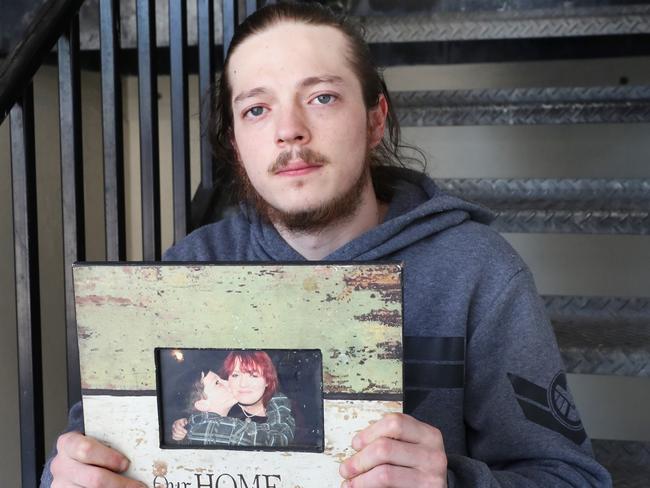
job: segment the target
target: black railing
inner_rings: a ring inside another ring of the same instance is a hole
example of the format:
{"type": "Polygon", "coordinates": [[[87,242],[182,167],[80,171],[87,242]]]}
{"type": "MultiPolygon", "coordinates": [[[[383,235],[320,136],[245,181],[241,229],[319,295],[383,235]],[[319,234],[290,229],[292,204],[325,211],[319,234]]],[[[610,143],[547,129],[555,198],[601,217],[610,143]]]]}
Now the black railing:
{"type": "Polygon", "coordinates": [[[82,139],[80,70],[79,65],[79,23],[76,15],[65,33],[59,38],[58,45],[60,126],[61,182],[63,230],[64,270],[68,388],[68,403],[72,404],[81,397],[80,383],[73,288],[72,283],[72,263],[85,260],[85,248],[82,139]]]}
{"type": "Polygon", "coordinates": [[[120,0],[106,0],[100,2],[100,37],[102,112],[103,159],[104,167],[104,201],[106,252],[106,259],[110,261],[126,261],[126,241],[124,167],[121,82],[119,72],[119,18],[120,0]]]}
{"type": "Polygon", "coordinates": [[[38,474],[44,461],[43,406],[41,351],[41,337],[38,248],[38,231],[36,207],[36,182],[33,95],[31,82],[11,110],[10,117],[11,138],[15,271],[16,293],[16,315],[18,346],[19,402],[21,446],[21,474],[24,487],[37,486],[38,474]]]}
{"type": "Polygon", "coordinates": [[[187,43],[187,11],[185,2],[181,0],[169,1],[169,31],[171,86],[171,119],[172,141],[173,193],[174,227],[174,241],[178,242],[188,233],[190,222],[190,168],[188,98],[188,79],[186,47],[187,43]]]}
{"type": "Polygon", "coordinates": [[[82,4],[84,0],[50,0],[42,5],[27,29],[23,38],[12,51],[0,69],[0,124],[4,119],[13,105],[19,97],[26,84],[33,76],[41,65],[46,55],[52,48],[82,4]]]}

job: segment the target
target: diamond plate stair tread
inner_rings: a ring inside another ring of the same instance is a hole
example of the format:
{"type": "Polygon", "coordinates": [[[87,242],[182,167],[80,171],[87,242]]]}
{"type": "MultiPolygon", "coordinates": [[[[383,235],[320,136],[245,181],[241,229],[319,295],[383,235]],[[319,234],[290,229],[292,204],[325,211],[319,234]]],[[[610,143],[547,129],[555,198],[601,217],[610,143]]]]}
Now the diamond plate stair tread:
{"type": "Polygon", "coordinates": [[[496,218],[491,226],[501,232],[536,232],[650,235],[650,179],[481,179],[436,179],[437,185],[444,190],[465,199],[479,202],[494,211],[496,218]]]}
{"type": "Polygon", "coordinates": [[[364,26],[367,40],[372,43],[446,41],[469,40],[535,38],[553,37],[634,34],[642,34],[650,32],[650,9],[646,6],[614,6],[616,7],[582,8],[529,9],[518,11],[468,12],[458,13],[437,13],[426,15],[388,15],[359,17],[358,21],[364,26]]]}
{"type": "Polygon", "coordinates": [[[644,297],[583,296],[570,295],[543,295],[546,310],[551,319],[559,323],[582,322],[599,323],[608,322],[613,325],[620,322],[633,323],[650,323],[650,297],[644,297]]]}
{"type": "Polygon", "coordinates": [[[650,323],[614,323],[610,322],[596,323],[570,323],[554,321],[553,324],[560,349],[567,371],[574,373],[634,376],[650,377],[650,323]]]}
{"type": "Polygon", "coordinates": [[[650,485],[650,470],[646,470],[640,467],[639,470],[630,471],[626,470],[609,470],[613,481],[613,488],[648,488],[650,485]]]}
{"type": "Polygon", "coordinates": [[[615,488],[648,488],[650,485],[650,442],[627,441],[601,440],[593,439],[592,443],[596,459],[612,473],[615,488]]]}
{"type": "Polygon", "coordinates": [[[641,123],[650,121],[650,86],[636,85],[621,86],[529,88],[419,91],[399,91],[392,94],[399,120],[403,127],[461,126],[484,125],[528,125],[551,124],[620,123],[641,123]]]}
{"type": "Polygon", "coordinates": [[[574,373],[623,375],[628,376],[650,376],[650,298],[646,297],[570,296],[546,295],[543,298],[547,314],[551,318],[567,370],[574,373]]]}
{"type": "Polygon", "coordinates": [[[572,210],[517,210],[515,211],[498,211],[494,213],[496,217],[491,226],[500,232],[521,233],[568,233],[591,234],[642,235],[650,235],[650,211],[594,211],[572,210]]]}
{"type": "Polygon", "coordinates": [[[511,211],[516,210],[611,210],[648,210],[650,206],[650,179],[644,178],[562,178],[436,178],[435,183],[443,190],[467,199],[477,201],[495,210],[511,211]]]}

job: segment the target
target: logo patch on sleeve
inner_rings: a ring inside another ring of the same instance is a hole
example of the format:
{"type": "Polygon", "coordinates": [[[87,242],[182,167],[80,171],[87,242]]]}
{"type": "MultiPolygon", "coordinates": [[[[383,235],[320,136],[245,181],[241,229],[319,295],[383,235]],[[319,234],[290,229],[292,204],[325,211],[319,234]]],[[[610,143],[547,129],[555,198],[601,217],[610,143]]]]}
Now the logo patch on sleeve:
{"type": "Polygon", "coordinates": [[[543,427],[554,431],[568,438],[577,444],[582,444],[587,437],[573,401],[567,387],[566,377],[563,372],[558,372],[551,382],[550,386],[546,389],[509,372],[508,377],[513,387],[518,402],[526,418],[531,421],[543,427]]]}

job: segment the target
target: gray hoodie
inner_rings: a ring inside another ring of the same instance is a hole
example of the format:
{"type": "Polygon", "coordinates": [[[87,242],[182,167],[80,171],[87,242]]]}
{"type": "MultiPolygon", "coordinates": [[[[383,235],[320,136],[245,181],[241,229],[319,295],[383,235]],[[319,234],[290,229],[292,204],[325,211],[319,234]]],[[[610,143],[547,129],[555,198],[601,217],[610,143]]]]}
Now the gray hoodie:
{"type": "MultiPolygon", "coordinates": [[[[448,459],[448,481],[450,487],[611,487],[610,474],[593,459],[590,445],[570,395],[555,338],[530,273],[523,261],[502,237],[487,226],[492,215],[482,207],[444,193],[422,174],[406,170],[392,170],[396,188],[384,222],[328,255],[323,261],[404,261],[404,312],[405,412],[441,430],[448,459]]],[[[273,228],[244,206],[234,217],[200,228],[165,253],[166,261],[302,261],[306,260],[289,246],[273,228]]],[[[72,409],[69,430],[81,427],[81,408],[72,409]]],[[[48,487],[49,472],[46,468],[42,486],[48,487]]]]}

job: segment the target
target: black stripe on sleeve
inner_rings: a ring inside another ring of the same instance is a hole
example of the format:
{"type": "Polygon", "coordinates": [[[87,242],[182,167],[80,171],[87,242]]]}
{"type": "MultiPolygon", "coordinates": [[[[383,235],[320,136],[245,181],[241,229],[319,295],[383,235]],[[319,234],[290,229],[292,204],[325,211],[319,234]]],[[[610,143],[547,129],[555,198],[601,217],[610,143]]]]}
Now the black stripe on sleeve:
{"type": "Polygon", "coordinates": [[[413,360],[418,361],[465,361],[465,337],[432,337],[404,336],[404,360],[409,361],[413,360]]]}

